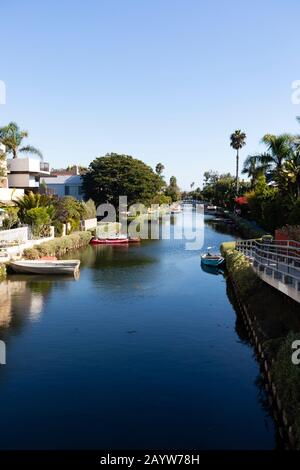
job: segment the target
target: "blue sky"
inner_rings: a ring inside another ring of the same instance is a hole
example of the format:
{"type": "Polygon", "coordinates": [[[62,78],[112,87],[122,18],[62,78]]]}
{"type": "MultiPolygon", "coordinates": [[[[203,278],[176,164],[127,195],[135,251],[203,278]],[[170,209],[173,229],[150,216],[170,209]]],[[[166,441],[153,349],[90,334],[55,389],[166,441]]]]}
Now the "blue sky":
{"type": "Polygon", "coordinates": [[[0,79],[6,83],[7,90],[6,105],[0,105],[0,126],[13,119],[30,132],[30,143],[40,148],[53,168],[73,163],[88,165],[93,158],[112,151],[134,155],[154,167],[157,162],[164,163],[166,178],[174,174],[183,190],[193,181],[199,186],[204,170],[235,171],[235,156],[229,146],[229,135],[235,128],[247,132],[247,145],[241,158],[260,149],[259,141],[263,134],[300,131],[295,117],[300,114],[300,106],[291,103],[291,83],[300,78],[300,57],[299,28],[300,4],[298,0],[271,0],[242,2],[235,0],[98,0],[52,0],[39,1],[1,0],[1,34],[0,79]]]}

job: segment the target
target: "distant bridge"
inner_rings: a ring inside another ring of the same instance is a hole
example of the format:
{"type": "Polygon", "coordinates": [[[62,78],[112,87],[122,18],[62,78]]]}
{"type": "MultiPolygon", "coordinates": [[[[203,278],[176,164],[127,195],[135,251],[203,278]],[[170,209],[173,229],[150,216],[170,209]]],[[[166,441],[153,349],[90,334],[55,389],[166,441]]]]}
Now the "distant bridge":
{"type": "Polygon", "coordinates": [[[202,204],[206,204],[202,201],[191,199],[185,199],[181,201],[181,204],[188,204],[193,205],[202,204]]]}

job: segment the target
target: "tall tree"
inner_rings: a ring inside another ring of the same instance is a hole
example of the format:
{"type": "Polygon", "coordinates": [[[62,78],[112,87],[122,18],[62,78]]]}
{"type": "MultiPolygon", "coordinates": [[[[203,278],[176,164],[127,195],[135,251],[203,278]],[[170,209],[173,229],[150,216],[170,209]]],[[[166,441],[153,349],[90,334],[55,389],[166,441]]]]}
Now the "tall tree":
{"type": "Polygon", "coordinates": [[[158,163],[155,168],[156,173],[160,176],[161,176],[165,168],[163,164],[162,163],[158,163]]]}
{"type": "Polygon", "coordinates": [[[263,174],[271,176],[272,178],[276,178],[283,166],[284,162],[289,160],[293,155],[295,144],[295,137],[289,134],[282,134],[278,136],[271,134],[267,134],[262,138],[261,142],[265,144],[267,148],[265,152],[258,154],[249,156],[245,161],[244,166],[243,173],[248,173],[248,176],[258,176],[258,174],[263,174]]]}
{"type": "Polygon", "coordinates": [[[112,153],[104,156],[96,158],[90,165],[87,173],[82,176],[83,182],[83,188],[86,198],[90,198],[94,200],[97,205],[107,202],[112,203],[117,210],[119,203],[119,196],[127,196],[128,206],[135,203],[150,204],[154,197],[160,190],[163,185],[162,178],[152,170],[152,168],[140,160],[136,159],[131,156],[112,153]]]}
{"type": "Polygon", "coordinates": [[[180,198],[180,190],[177,184],[177,180],[175,176],[171,176],[169,184],[165,191],[166,196],[169,196],[172,200],[174,202],[178,201],[180,198]]]}
{"type": "Polygon", "coordinates": [[[231,147],[235,149],[237,153],[236,154],[236,180],[235,187],[236,195],[238,195],[239,191],[239,151],[242,147],[246,145],[246,134],[240,130],[236,130],[235,132],[231,134],[230,139],[230,143],[231,147]]]}
{"type": "Polygon", "coordinates": [[[22,145],[24,139],[28,137],[28,131],[22,131],[18,125],[14,122],[10,122],[8,125],[0,128],[0,142],[6,146],[6,152],[12,154],[13,158],[17,158],[19,153],[28,153],[37,155],[43,159],[41,151],[34,147],[30,145],[22,145]]]}
{"type": "Polygon", "coordinates": [[[269,164],[259,163],[256,155],[249,155],[244,162],[244,167],[243,165],[242,173],[247,175],[251,180],[251,186],[254,187],[257,181],[258,177],[262,174],[266,174],[269,168],[269,164]]]}

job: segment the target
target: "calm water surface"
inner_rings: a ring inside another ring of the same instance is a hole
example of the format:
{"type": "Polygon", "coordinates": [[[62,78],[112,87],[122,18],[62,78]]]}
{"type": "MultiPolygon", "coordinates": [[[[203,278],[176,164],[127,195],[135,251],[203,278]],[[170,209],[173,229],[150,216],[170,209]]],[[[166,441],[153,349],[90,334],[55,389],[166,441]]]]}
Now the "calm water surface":
{"type": "MultiPolygon", "coordinates": [[[[241,322],[228,297],[228,287],[223,276],[204,272],[201,268],[199,251],[186,251],[183,240],[155,240],[143,242],[141,246],[119,247],[89,247],[73,256],[82,259],[80,279],[11,276],[7,282],[0,284],[0,338],[7,343],[7,366],[0,366],[1,448],[124,448],[270,449],[275,447],[274,425],[264,404],[265,397],[258,383],[259,369],[241,322]]],[[[212,226],[205,225],[205,246],[216,246],[233,236],[216,232],[212,226]]]]}

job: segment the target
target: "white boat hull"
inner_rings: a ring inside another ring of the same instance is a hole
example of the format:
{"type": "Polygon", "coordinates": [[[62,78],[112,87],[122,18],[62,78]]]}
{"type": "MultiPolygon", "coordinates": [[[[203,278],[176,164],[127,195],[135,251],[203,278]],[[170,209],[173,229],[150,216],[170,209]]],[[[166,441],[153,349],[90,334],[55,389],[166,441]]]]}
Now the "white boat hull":
{"type": "Polygon", "coordinates": [[[66,274],[70,275],[75,273],[79,268],[80,264],[80,260],[69,260],[47,261],[40,260],[30,261],[23,260],[19,261],[11,262],[10,265],[14,272],[18,273],[41,274],[66,274]]]}

